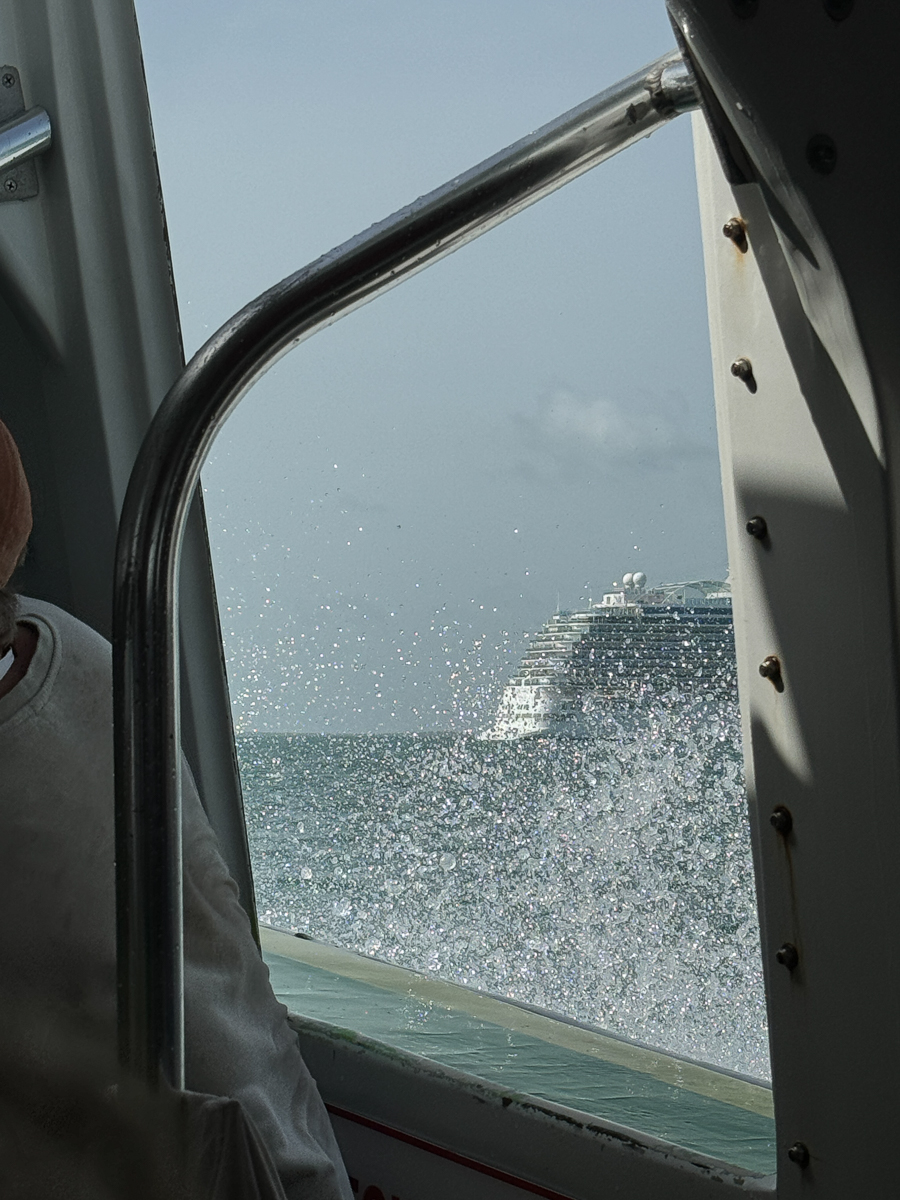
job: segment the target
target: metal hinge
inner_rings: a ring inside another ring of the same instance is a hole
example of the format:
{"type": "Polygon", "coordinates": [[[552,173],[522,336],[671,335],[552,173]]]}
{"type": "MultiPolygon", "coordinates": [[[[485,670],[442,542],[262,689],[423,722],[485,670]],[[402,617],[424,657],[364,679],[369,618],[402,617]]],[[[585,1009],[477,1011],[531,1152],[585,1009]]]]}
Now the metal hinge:
{"type": "Polygon", "coordinates": [[[39,188],[37,173],[33,158],[50,147],[52,135],[49,116],[42,107],[32,107],[26,111],[20,77],[17,69],[9,65],[0,67],[0,201],[23,200],[38,196],[39,188]]]}

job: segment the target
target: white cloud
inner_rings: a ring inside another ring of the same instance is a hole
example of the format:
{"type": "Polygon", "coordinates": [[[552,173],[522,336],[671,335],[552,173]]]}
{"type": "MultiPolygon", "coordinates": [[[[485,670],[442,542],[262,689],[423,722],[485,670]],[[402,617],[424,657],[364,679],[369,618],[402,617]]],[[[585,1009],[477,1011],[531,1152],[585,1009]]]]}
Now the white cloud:
{"type": "Polygon", "coordinates": [[[681,465],[686,461],[715,455],[715,445],[709,430],[699,430],[686,421],[682,406],[675,401],[669,409],[660,402],[625,405],[605,398],[588,398],[566,388],[558,388],[543,398],[528,412],[518,414],[516,422],[524,444],[524,466],[543,474],[555,474],[578,463],[584,465],[601,460],[608,466],[617,462],[632,469],[637,466],[660,470],[681,465]]]}

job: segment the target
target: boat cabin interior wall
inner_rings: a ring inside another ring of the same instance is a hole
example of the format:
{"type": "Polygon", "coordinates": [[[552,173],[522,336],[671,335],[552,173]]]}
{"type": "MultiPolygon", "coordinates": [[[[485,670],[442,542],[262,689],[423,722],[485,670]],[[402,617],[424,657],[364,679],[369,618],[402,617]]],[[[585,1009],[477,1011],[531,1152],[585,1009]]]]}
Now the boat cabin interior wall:
{"type": "MultiPolygon", "coordinates": [[[[38,103],[51,114],[54,147],[38,164],[40,191],[35,199],[20,201],[4,188],[0,228],[0,336],[4,364],[3,415],[18,441],[33,493],[34,529],[27,558],[13,582],[19,591],[60,605],[106,636],[111,634],[113,561],[119,513],[134,459],[153,413],[184,364],[136,19],[130,4],[109,0],[74,6],[39,0],[5,4],[0,12],[1,57],[20,74],[27,107],[38,103]]],[[[252,888],[221,643],[202,511],[199,502],[191,517],[182,558],[182,705],[185,749],[230,868],[252,913],[252,888]]]]}
{"type": "MultiPolygon", "coordinates": [[[[699,79],[704,112],[694,118],[745,752],[771,1036],[778,1176],[763,1179],[627,1129],[485,1085],[311,1021],[296,1021],[304,1050],[328,1102],[357,1192],[366,1200],[417,1197],[690,1197],[737,1192],[882,1197],[896,1190],[890,1153],[900,1052],[896,1012],[900,967],[886,934],[900,922],[900,724],[898,576],[900,341],[896,335],[900,242],[892,233],[900,175],[887,92],[900,22],[893,6],[848,0],[668,0],[683,48],[699,79]],[[747,536],[746,523],[763,516],[767,537],[747,536]],[[735,220],[742,237],[723,237],[723,224],[735,220]],[[789,823],[772,824],[774,810],[788,810],[789,823]],[[778,679],[758,667],[774,658],[778,679]]],[[[127,0],[8,0],[0,9],[0,57],[20,81],[26,103],[50,113],[54,145],[36,164],[39,194],[30,200],[0,189],[0,350],[3,362],[1,414],[19,442],[34,494],[35,530],[29,556],[15,581],[19,590],[57,603],[108,636],[116,527],[130,471],[151,418],[184,365],[135,14],[127,0]]],[[[191,516],[180,568],[184,746],[246,907],[256,917],[206,533],[199,503],[191,516]]]]}

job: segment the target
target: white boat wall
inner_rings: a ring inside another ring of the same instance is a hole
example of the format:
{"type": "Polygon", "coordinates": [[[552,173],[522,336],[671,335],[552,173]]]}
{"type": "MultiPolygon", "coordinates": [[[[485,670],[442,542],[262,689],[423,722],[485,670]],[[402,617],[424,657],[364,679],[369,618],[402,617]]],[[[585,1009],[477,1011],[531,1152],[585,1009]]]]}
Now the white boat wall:
{"type": "Polygon", "coordinates": [[[892,1139],[900,1050],[895,998],[900,988],[900,962],[885,946],[900,917],[900,721],[898,717],[898,456],[900,437],[897,241],[884,237],[900,194],[900,163],[883,152],[894,134],[880,78],[894,58],[900,15],[894,6],[803,1],[789,4],[671,0],[670,5],[704,81],[709,121],[694,120],[704,248],[749,806],[760,916],[777,1133],[779,1197],[882,1197],[897,1190],[889,1165],[857,1150],[892,1139]],[[759,673],[774,658],[781,680],[759,673]]]}

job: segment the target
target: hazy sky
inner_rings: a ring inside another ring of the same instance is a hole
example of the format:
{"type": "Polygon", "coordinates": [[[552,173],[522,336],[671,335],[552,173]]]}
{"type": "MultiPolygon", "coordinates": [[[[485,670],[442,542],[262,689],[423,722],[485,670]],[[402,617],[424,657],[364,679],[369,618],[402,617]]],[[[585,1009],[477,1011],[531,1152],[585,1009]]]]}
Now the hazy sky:
{"type": "MultiPolygon", "coordinates": [[[[726,564],[690,122],[684,118],[304,344],[255,387],[221,436],[205,474],[209,522],[238,729],[344,731],[470,728],[486,724],[525,641],[557,607],[577,607],[629,570],[644,569],[652,581],[724,576],[726,564]]],[[[187,353],[192,353],[233,312],[284,275],[651,60],[675,44],[661,0],[454,0],[137,0],[187,353]]]]}

